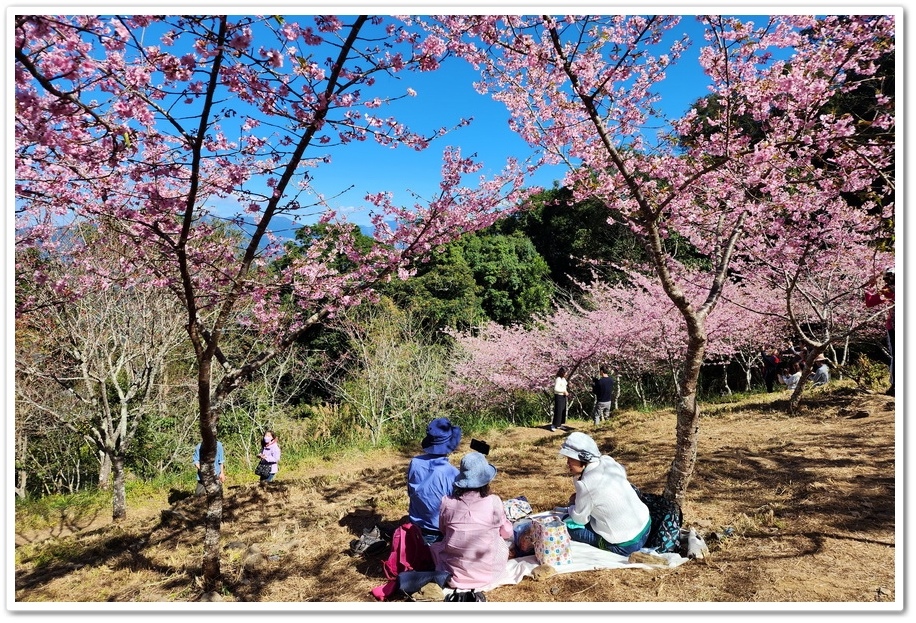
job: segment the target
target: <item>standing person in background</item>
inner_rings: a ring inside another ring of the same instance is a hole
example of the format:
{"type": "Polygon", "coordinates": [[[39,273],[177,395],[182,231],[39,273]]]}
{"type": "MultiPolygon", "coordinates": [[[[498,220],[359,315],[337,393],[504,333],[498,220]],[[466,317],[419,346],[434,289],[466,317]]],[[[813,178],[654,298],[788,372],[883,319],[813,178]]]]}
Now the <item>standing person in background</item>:
{"type": "MultiPolygon", "coordinates": [[[[220,483],[225,482],[225,473],[223,469],[223,465],[225,460],[224,448],[220,441],[216,441],[216,453],[214,463],[214,471],[220,483]]],[[[193,460],[197,473],[197,485],[195,493],[196,496],[203,496],[206,492],[202,481],[202,477],[200,469],[200,454],[202,442],[195,447],[193,455],[193,460]]]]}
{"type": "Polygon", "coordinates": [[[260,481],[262,485],[274,480],[275,476],[278,471],[278,465],[281,455],[281,451],[276,437],[272,430],[265,431],[262,441],[261,451],[258,455],[259,459],[270,464],[270,473],[266,476],[261,476],[260,481]]]}
{"type": "Polygon", "coordinates": [[[439,528],[439,516],[442,499],[451,494],[454,481],[459,474],[459,470],[449,462],[448,456],[460,445],[462,434],[461,428],[452,424],[449,419],[443,417],[431,421],[428,426],[426,435],[421,444],[424,453],[411,459],[407,473],[407,486],[409,501],[408,515],[410,519],[420,530],[427,545],[442,540],[442,533],[439,528]]]}
{"type": "Polygon", "coordinates": [[[554,404],[553,417],[550,429],[551,432],[555,432],[559,428],[566,429],[565,424],[566,420],[568,393],[567,388],[568,386],[566,376],[567,372],[565,367],[560,367],[557,372],[554,387],[554,404]]]}
{"type": "Polygon", "coordinates": [[[885,323],[890,360],[889,373],[890,387],[885,391],[887,395],[893,396],[895,391],[894,386],[895,376],[894,371],[895,349],[895,318],[894,313],[895,291],[895,271],[894,267],[888,267],[884,272],[884,287],[876,292],[871,289],[877,282],[877,276],[875,276],[866,283],[865,298],[865,305],[869,308],[877,306],[883,303],[890,303],[885,323]]]}
{"type": "Polygon", "coordinates": [[[763,376],[767,392],[772,393],[774,390],[774,386],[777,376],[780,360],[775,347],[769,347],[761,352],[761,358],[763,362],[763,376]]]}
{"type": "Polygon", "coordinates": [[[600,376],[593,379],[593,386],[592,390],[595,396],[595,404],[593,415],[594,425],[598,426],[601,421],[609,418],[612,408],[612,403],[615,380],[609,376],[609,367],[605,364],[601,364],[599,370],[600,376]]]}

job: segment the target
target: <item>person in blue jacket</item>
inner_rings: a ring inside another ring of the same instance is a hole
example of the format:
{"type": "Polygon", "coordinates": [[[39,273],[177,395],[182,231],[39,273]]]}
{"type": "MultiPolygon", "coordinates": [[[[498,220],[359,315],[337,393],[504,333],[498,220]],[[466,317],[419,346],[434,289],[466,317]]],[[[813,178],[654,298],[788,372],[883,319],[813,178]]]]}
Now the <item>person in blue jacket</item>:
{"type": "MultiPolygon", "coordinates": [[[[225,482],[225,474],[223,467],[225,460],[224,448],[220,441],[216,441],[216,453],[214,463],[214,471],[220,483],[225,482]]],[[[205,489],[202,482],[200,467],[200,455],[202,443],[198,443],[193,454],[193,460],[197,473],[197,485],[195,493],[196,496],[201,496],[205,494],[205,489]]]]}
{"type": "Polygon", "coordinates": [[[443,536],[439,528],[439,516],[442,499],[452,493],[453,483],[459,472],[457,468],[451,464],[448,457],[459,446],[462,436],[461,427],[452,424],[448,418],[443,417],[432,420],[427,427],[427,433],[421,443],[423,453],[412,458],[407,469],[407,487],[409,499],[408,515],[410,519],[421,531],[425,542],[432,543],[442,540],[443,536]]]}

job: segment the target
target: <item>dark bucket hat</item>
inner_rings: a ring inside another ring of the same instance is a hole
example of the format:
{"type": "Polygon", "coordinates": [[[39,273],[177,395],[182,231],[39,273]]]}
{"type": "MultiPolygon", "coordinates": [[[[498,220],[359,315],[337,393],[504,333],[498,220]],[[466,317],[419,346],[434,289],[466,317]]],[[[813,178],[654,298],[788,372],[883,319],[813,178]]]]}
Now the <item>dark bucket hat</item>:
{"type": "Polygon", "coordinates": [[[447,455],[454,451],[460,443],[462,435],[461,427],[452,424],[449,419],[442,417],[434,420],[430,422],[427,428],[427,433],[421,444],[421,446],[425,452],[430,454],[447,455]]]}

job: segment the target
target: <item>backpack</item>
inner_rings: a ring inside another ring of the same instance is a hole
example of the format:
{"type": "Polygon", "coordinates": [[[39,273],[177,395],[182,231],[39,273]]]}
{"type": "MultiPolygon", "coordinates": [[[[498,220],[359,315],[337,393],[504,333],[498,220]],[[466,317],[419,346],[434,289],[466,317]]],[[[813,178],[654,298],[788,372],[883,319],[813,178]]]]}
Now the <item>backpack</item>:
{"type": "Polygon", "coordinates": [[[661,495],[642,491],[633,484],[633,488],[641,500],[648,508],[650,513],[651,525],[649,535],[645,545],[646,548],[654,549],[659,553],[675,552],[679,550],[680,544],[680,532],[683,519],[681,508],[677,502],[668,500],[661,495]]]}
{"type": "Polygon", "coordinates": [[[398,575],[403,572],[410,571],[434,571],[434,563],[429,546],[424,540],[420,528],[408,521],[401,524],[392,534],[390,555],[382,564],[384,575],[389,580],[386,584],[375,588],[371,591],[374,596],[381,601],[392,596],[398,588],[398,575]]]}

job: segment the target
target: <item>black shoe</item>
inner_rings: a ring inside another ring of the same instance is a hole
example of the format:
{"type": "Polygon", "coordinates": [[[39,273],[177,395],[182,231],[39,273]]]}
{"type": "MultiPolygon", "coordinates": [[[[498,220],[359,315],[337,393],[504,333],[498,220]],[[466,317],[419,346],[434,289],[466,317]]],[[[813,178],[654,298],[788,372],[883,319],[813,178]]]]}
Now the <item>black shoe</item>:
{"type": "Polygon", "coordinates": [[[556,427],[551,425],[549,428],[550,432],[556,432],[556,427]]]}

